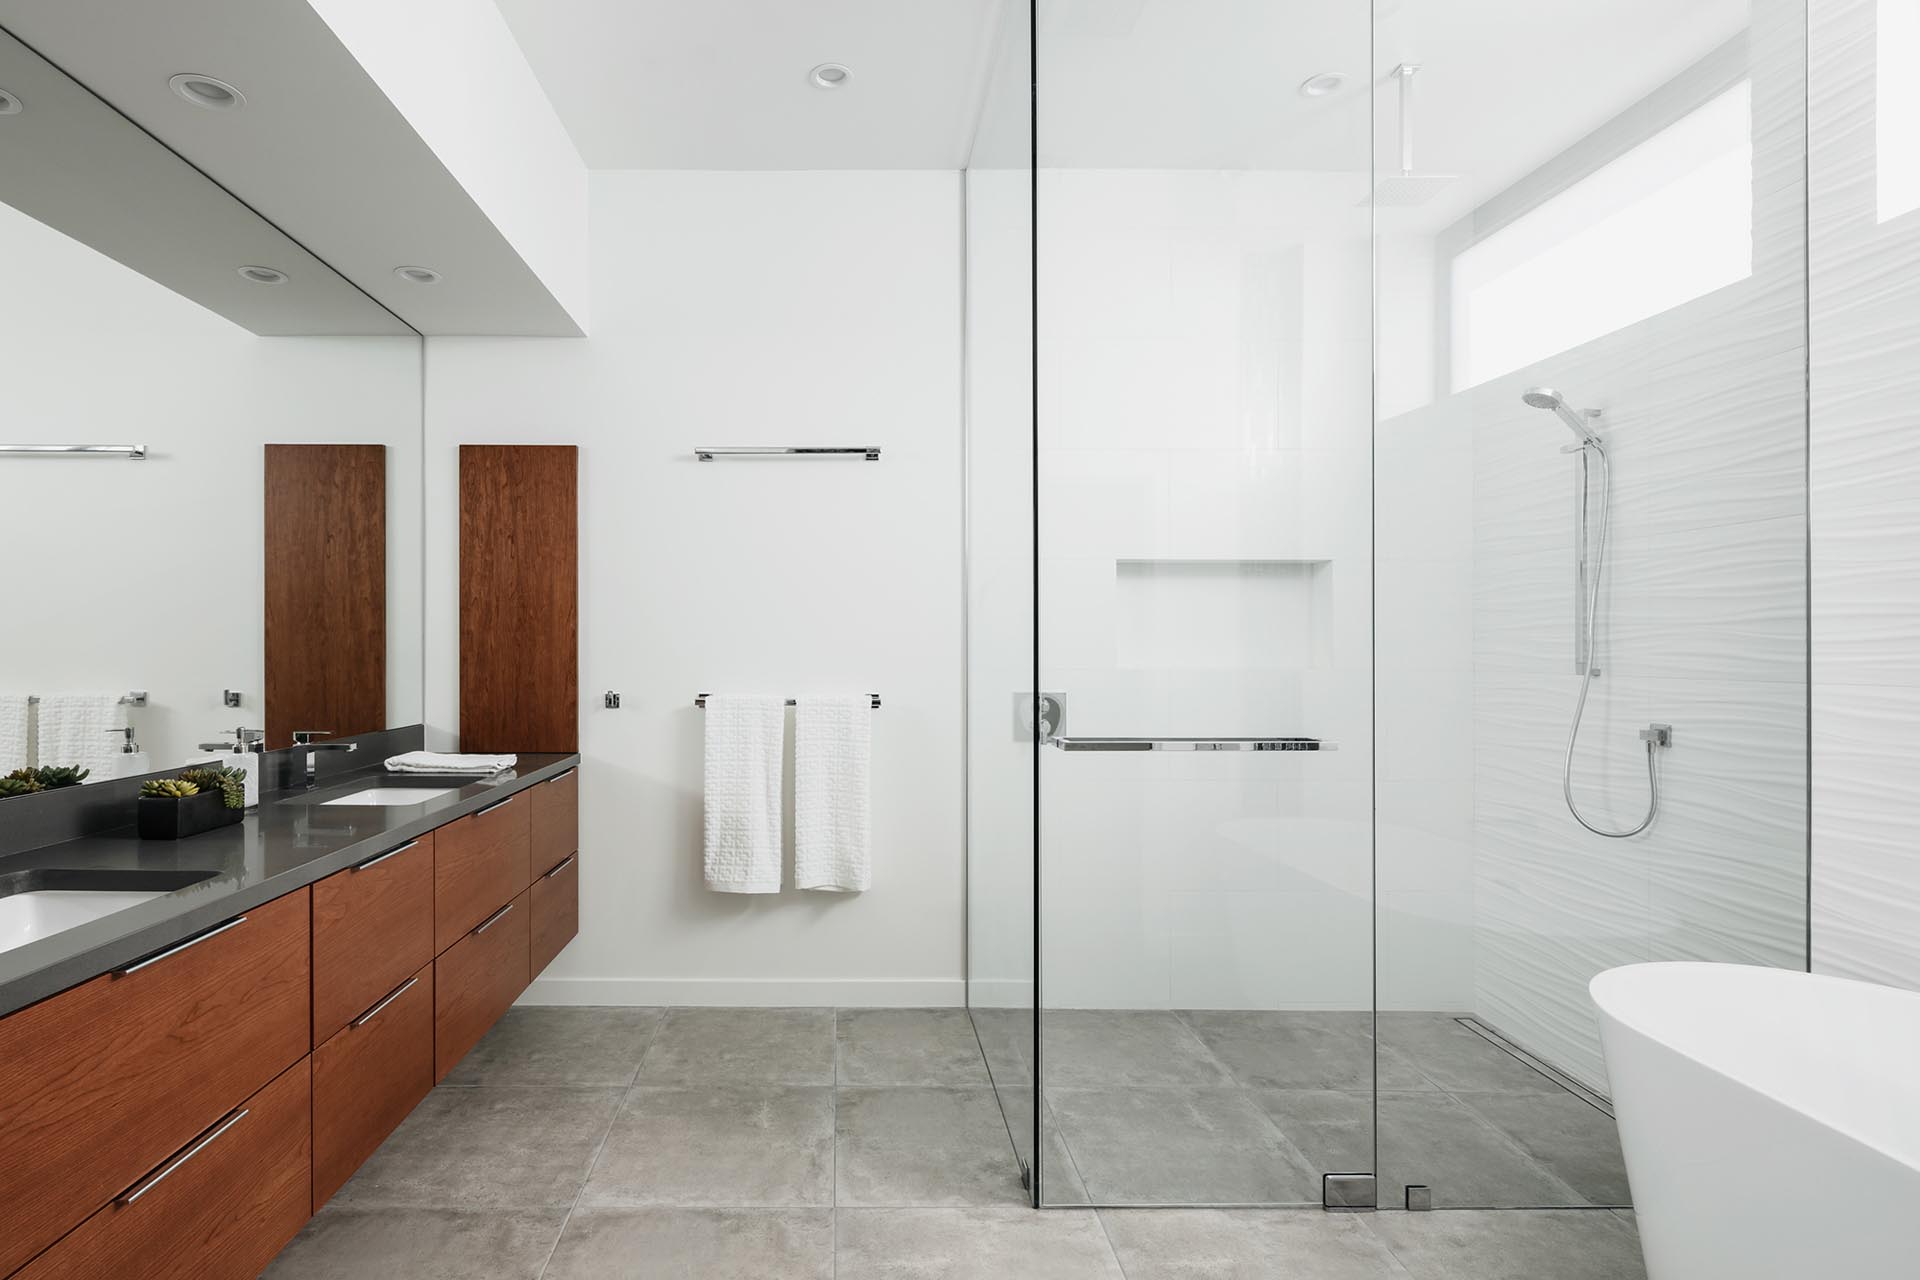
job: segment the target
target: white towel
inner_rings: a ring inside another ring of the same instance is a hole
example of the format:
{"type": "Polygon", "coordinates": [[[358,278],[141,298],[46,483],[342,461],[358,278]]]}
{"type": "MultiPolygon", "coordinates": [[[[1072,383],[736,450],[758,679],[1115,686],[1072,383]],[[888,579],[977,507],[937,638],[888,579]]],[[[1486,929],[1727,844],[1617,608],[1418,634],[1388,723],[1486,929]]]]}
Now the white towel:
{"type": "Polygon", "coordinates": [[[517,763],[517,754],[459,754],[418,751],[400,754],[385,760],[385,767],[389,772],[413,774],[452,774],[485,775],[495,773],[514,767],[517,763]]]}
{"type": "Polygon", "coordinates": [[[124,731],[129,725],[127,705],[121,702],[122,693],[69,693],[43,695],[38,706],[38,762],[44,766],[86,768],[94,774],[87,781],[108,780],[118,775],[118,756],[124,753],[126,739],[124,731]]]}
{"type": "Polygon", "coordinates": [[[0,775],[27,767],[29,763],[30,704],[28,695],[0,694],[0,775]]]}
{"type": "Polygon", "coordinates": [[[704,842],[704,874],[707,887],[717,892],[777,893],[781,886],[782,834],[782,766],[785,717],[784,699],[777,697],[734,697],[711,695],[706,700],[704,748],[705,829],[704,842]]]}
{"type": "Polygon", "coordinates": [[[795,727],[795,884],[800,889],[863,891],[871,885],[870,778],[871,698],[867,695],[797,699],[795,727]]]}

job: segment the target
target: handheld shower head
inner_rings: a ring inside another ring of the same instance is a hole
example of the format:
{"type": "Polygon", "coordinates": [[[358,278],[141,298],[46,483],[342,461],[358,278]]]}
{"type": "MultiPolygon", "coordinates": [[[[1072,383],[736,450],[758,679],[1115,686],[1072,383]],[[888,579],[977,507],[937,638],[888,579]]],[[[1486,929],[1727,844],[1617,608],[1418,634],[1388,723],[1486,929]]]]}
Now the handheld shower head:
{"type": "Polygon", "coordinates": [[[1524,403],[1531,407],[1552,410],[1578,438],[1582,446],[1600,446],[1602,442],[1588,423],[1589,416],[1571,407],[1562,393],[1550,387],[1536,386],[1526,390],[1522,397],[1524,403]]]}

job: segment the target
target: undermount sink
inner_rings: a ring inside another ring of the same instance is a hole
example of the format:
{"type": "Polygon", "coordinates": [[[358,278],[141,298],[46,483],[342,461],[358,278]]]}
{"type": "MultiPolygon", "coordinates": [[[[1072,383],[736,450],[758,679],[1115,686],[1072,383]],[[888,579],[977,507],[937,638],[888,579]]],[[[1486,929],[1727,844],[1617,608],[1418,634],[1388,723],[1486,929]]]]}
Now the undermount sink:
{"type": "Polygon", "coordinates": [[[388,806],[421,804],[440,797],[455,794],[459,788],[390,786],[368,788],[322,802],[322,806],[337,805],[384,805],[388,806]]]}
{"type": "Polygon", "coordinates": [[[164,896],[174,891],[215,877],[219,872],[210,870],[147,871],[135,870],[35,869],[0,875],[0,951],[5,951],[164,896]]]}

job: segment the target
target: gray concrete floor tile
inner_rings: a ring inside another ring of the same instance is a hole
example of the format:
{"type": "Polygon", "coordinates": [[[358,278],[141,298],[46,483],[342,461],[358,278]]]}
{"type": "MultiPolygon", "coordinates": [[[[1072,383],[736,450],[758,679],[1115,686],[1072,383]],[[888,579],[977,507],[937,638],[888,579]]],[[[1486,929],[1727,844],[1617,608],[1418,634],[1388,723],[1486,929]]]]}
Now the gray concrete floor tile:
{"type": "Polygon", "coordinates": [[[992,1083],[973,1024],[964,1009],[863,1009],[840,1011],[837,1020],[837,1081],[843,1086],[893,1085],[987,1087],[992,1083]]]}
{"type": "Polygon", "coordinates": [[[1603,1210],[1514,1211],[1496,1210],[1419,1213],[1380,1213],[1366,1216],[1367,1225],[1380,1235],[1415,1280],[1645,1280],[1637,1233],[1619,1215],[1603,1210]]]}
{"type": "Polygon", "coordinates": [[[682,1206],[820,1206],[833,1204],[834,1090],[823,1086],[731,1085],[711,1088],[634,1088],[628,1095],[581,1196],[581,1204],[597,1207],[682,1206]]]}
{"type": "Polygon", "coordinates": [[[445,1086],[624,1087],[631,1084],[663,1010],[643,1008],[574,1008],[533,1006],[512,1008],[447,1076],[445,1086]]]}
{"type": "Polygon", "coordinates": [[[748,1209],[654,1208],[646,1209],[581,1209],[572,1214],[542,1280],[743,1280],[764,1277],[768,1280],[830,1280],[834,1270],[834,1223],[831,1209],[748,1209]]]}
{"type": "Polygon", "coordinates": [[[438,1088],[434,1089],[337,1194],[333,1203],[342,1208],[428,1207],[460,1209],[564,1207],[571,1204],[620,1105],[621,1089],[438,1088]]]}
{"type": "Polygon", "coordinates": [[[1086,1210],[1035,1211],[1030,1209],[962,1208],[958,1209],[843,1209],[838,1212],[838,1280],[1086,1280],[1124,1280],[1096,1214],[1086,1210]]]}
{"type": "Polygon", "coordinates": [[[825,1009],[674,1008],[667,1012],[647,1049],[637,1077],[637,1084],[706,1086],[737,1083],[807,1085],[834,1084],[834,1010],[825,1009]]]}
{"type": "Polygon", "coordinates": [[[262,1280],[368,1280],[375,1277],[404,1277],[408,1280],[536,1280],[552,1249],[568,1213],[564,1207],[536,1210],[393,1209],[357,1210],[330,1206],[314,1217],[265,1272],[262,1280]]]}
{"type": "Polygon", "coordinates": [[[1310,1277],[1314,1280],[1406,1280],[1407,1273],[1384,1243],[1355,1214],[1330,1214],[1314,1210],[1173,1210],[1101,1210],[1101,1217],[1127,1280],[1274,1280],[1278,1277],[1310,1277]]]}

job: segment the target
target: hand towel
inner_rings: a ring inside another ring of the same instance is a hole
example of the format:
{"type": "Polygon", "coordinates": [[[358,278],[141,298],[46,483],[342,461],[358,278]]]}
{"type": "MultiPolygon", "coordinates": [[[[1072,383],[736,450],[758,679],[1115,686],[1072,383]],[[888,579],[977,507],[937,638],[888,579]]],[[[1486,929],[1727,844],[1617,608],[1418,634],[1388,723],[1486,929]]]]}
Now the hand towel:
{"type": "Polygon", "coordinates": [[[126,740],[123,732],[128,726],[128,708],[121,693],[66,693],[43,695],[38,706],[38,761],[43,766],[87,768],[93,772],[88,781],[104,781],[118,776],[118,757],[123,754],[126,740]]]}
{"type": "Polygon", "coordinates": [[[871,885],[870,779],[871,699],[869,694],[797,699],[795,718],[795,883],[799,889],[863,891],[871,885]]]}
{"type": "Polygon", "coordinates": [[[27,767],[29,762],[30,695],[0,694],[0,775],[27,767]]]}
{"type": "Polygon", "coordinates": [[[400,754],[385,760],[385,767],[389,772],[413,774],[451,774],[488,775],[514,767],[517,763],[517,754],[459,754],[418,751],[400,754]]]}
{"type": "Polygon", "coordinates": [[[717,892],[777,893],[781,886],[782,836],[782,775],[785,705],[780,697],[737,697],[710,695],[706,701],[704,760],[705,819],[704,874],[707,887],[717,892]]]}

